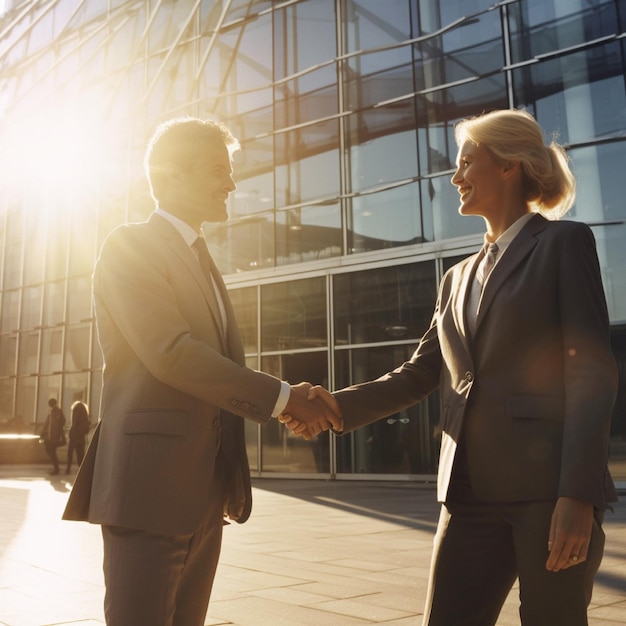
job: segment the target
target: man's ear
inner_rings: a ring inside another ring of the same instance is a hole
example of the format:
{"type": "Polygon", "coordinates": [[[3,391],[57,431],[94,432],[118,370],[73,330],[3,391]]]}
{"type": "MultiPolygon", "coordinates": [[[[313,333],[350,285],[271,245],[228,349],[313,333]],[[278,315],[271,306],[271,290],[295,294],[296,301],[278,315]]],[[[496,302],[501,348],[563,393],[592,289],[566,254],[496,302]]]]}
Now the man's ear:
{"type": "Polygon", "coordinates": [[[166,178],[169,184],[174,186],[179,184],[181,179],[181,170],[174,162],[169,162],[162,166],[161,167],[162,175],[166,178]]]}

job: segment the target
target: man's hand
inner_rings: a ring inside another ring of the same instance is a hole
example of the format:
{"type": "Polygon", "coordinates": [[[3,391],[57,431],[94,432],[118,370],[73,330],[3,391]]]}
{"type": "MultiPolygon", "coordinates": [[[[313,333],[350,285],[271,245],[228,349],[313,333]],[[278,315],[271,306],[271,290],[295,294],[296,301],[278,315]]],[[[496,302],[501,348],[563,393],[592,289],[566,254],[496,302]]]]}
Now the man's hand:
{"type": "Polygon", "coordinates": [[[546,563],[546,569],[550,571],[555,572],[572,567],[586,560],[591,534],[593,522],[593,504],[568,497],[560,497],[557,501],[552,515],[548,545],[549,556],[546,563]]]}
{"type": "Polygon", "coordinates": [[[307,440],[327,430],[331,427],[340,432],[343,428],[343,421],[339,407],[332,395],[322,387],[312,387],[310,383],[302,383],[291,386],[291,395],[283,413],[278,419],[283,423],[295,434],[307,440]]]}

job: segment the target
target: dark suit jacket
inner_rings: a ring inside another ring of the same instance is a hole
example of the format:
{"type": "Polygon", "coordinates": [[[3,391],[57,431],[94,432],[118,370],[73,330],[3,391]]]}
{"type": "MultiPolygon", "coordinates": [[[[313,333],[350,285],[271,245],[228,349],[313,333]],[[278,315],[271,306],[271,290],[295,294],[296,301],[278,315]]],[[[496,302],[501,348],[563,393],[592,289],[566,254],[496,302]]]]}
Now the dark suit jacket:
{"type": "Polygon", "coordinates": [[[155,213],[145,223],[122,226],[114,231],[105,242],[94,273],[94,294],[99,338],[104,357],[103,388],[99,425],[77,477],[63,518],[81,519],[100,524],[124,526],[164,534],[187,534],[199,525],[210,499],[219,439],[228,464],[227,514],[241,523],[249,516],[251,504],[250,476],[245,448],[242,416],[263,424],[269,420],[281,387],[279,379],[244,367],[244,352],[228,295],[220,276],[216,276],[226,308],[228,333],[224,336],[215,291],[202,272],[194,254],[171,224],[155,213]]]}
{"type": "Polygon", "coordinates": [[[496,265],[486,286],[474,337],[467,336],[466,303],[475,269],[483,253],[476,254],[451,268],[442,280],[432,323],[409,362],[375,381],[341,390],[335,394],[343,413],[346,433],[416,403],[439,386],[442,400],[442,436],[438,481],[438,499],[445,502],[458,443],[463,432],[470,480],[477,496],[484,501],[528,501],[568,496],[587,501],[602,509],[616,496],[607,467],[610,416],[617,386],[616,368],[610,347],[608,317],[593,234],[586,225],[568,221],[550,222],[537,214],[526,224],[496,265]]]}

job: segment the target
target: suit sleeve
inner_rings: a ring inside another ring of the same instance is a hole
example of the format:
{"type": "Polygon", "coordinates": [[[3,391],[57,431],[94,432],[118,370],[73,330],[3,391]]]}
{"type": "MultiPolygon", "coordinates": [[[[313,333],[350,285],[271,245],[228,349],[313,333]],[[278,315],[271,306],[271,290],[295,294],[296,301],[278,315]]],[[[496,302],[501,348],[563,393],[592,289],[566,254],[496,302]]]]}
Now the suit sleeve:
{"type": "Polygon", "coordinates": [[[599,508],[604,508],[603,487],[609,479],[607,467],[610,421],[617,385],[617,371],[610,344],[610,330],[608,314],[593,234],[588,227],[578,224],[578,228],[567,231],[561,252],[559,281],[564,359],[565,413],[559,496],[568,496],[591,502],[599,508]]]}
{"type": "MultiPolygon", "coordinates": [[[[129,362],[138,359],[153,377],[174,388],[235,414],[263,424],[269,420],[280,390],[280,380],[270,375],[241,366],[220,352],[218,341],[209,334],[201,335],[199,324],[192,328],[190,311],[181,312],[181,300],[185,295],[180,284],[181,276],[175,274],[171,266],[172,260],[162,250],[163,242],[155,239],[146,229],[121,227],[108,238],[96,267],[94,278],[94,292],[100,338],[105,353],[110,361],[104,365],[123,372],[125,359],[129,362]]],[[[202,319],[202,312],[191,311],[196,319],[202,319]]]]}

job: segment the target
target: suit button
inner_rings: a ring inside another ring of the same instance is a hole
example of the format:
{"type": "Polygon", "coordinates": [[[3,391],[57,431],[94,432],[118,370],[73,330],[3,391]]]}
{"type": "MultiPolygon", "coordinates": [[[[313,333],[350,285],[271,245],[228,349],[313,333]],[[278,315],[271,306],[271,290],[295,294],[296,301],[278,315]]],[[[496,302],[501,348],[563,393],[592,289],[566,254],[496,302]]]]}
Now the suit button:
{"type": "Polygon", "coordinates": [[[472,382],[474,379],[472,372],[466,372],[465,376],[465,380],[468,382],[472,382]]]}

